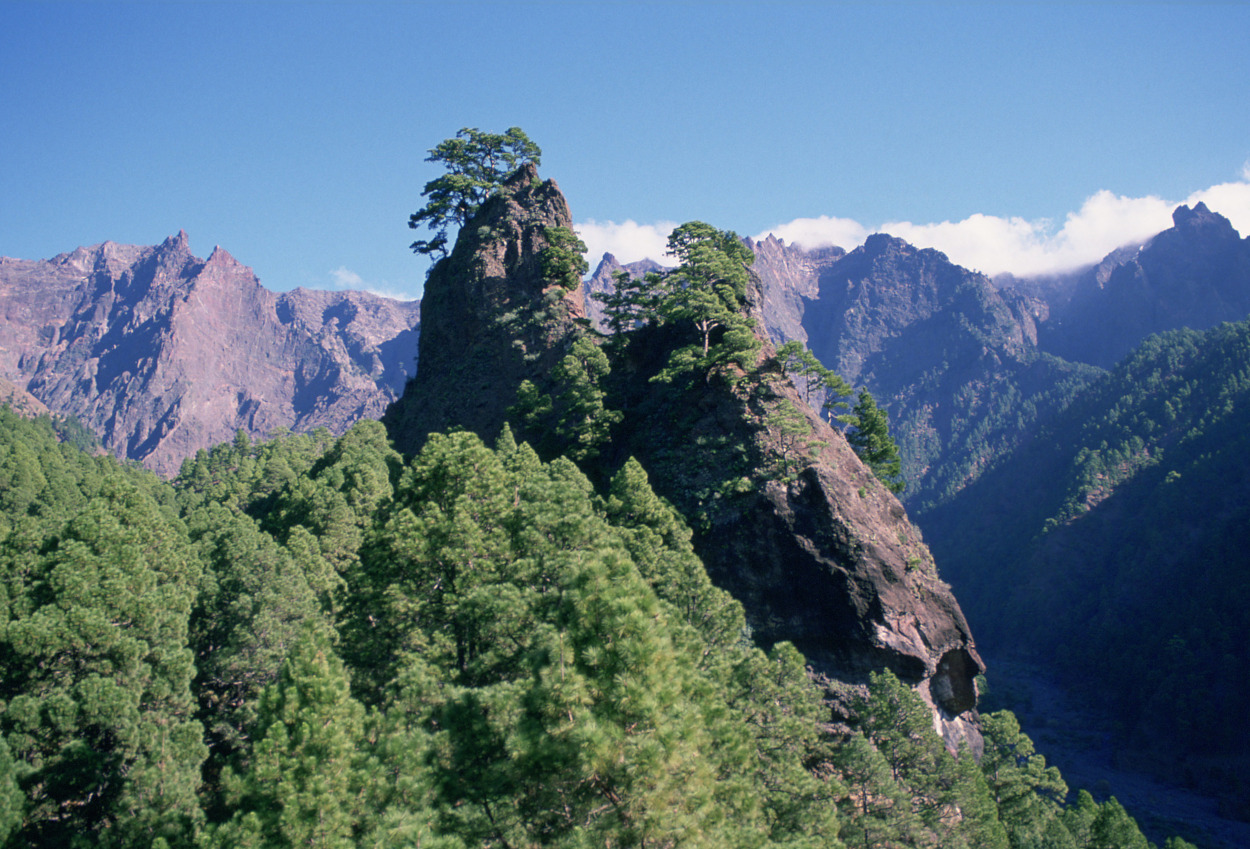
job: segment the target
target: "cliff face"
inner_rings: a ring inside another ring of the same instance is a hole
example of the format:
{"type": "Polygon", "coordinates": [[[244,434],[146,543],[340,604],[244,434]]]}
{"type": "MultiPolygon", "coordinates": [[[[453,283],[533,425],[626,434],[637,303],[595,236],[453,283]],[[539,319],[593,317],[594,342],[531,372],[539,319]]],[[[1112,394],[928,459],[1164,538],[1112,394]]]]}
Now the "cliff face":
{"type": "Polygon", "coordinates": [[[153,248],[104,243],[43,261],[0,259],[0,374],[58,412],[72,414],[100,435],[105,447],[167,476],[176,473],[183,459],[199,450],[231,439],[238,428],[260,437],[279,427],[304,430],[323,426],[340,433],[360,417],[378,417],[400,390],[413,365],[419,316],[419,304],[395,302],[364,293],[295,291],[277,295],[263,288],[252,272],[218,247],[206,261],[191,254],[185,232],[153,248]]]}
{"type": "Polygon", "coordinates": [[[790,246],[771,235],[765,239],[758,241],[747,239],[745,244],[756,254],[752,269],[762,283],[760,319],[765,332],[772,341],[779,344],[791,340],[808,341],[808,334],[803,322],[807,301],[818,298],[821,277],[846,255],[843,249],[836,247],[806,249],[790,246]]]}
{"type": "MultiPolygon", "coordinates": [[[[742,601],[758,642],[791,641],[804,651],[816,670],[844,686],[862,684],[870,671],[888,668],[913,685],[934,708],[935,723],[952,746],[962,739],[979,748],[973,677],[983,668],[957,601],[937,574],[927,549],[899,503],[862,464],[844,440],[803,403],[796,390],[769,365],[772,348],[760,330],[762,285],[754,277],[749,295],[762,345],[757,371],[741,380],[697,380],[683,388],[652,382],[668,351],[667,327],[644,328],[616,355],[606,392],[607,406],[623,416],[591,475],[603,479],[633,455],[647,470],[653,487],[691,519],[697,549],[714,580],[742,601]],[[808,433],[801,460],[795,460],[793,438],[780,427],[777,412],[788,406],[798,413],[808,433]]],[[[521,171],[464,227],[451,257],[437,264],[426,286],[419,373],[384,419],[403,450],[415,450],[430,431],[461,425],[492,441],[499,434],[522,378],[540,382],[578,337],[585,334],[581,294],[555,291],[542,279],[537,262],[544,226],[569,226],[568,208],[553,182],[539,183],[533,168],[521,171]]]]}
{"type": "Polygon", "coordinates": [[[515,397],[516,388],[524,379],[541,379],[564,354],[586,312],[582,290],[567,291],[544,278],[540,254],[548,244],[546,228],[573,226],[568,205],[554,181],[540,181],[534,166],[520,168],[497,195],[489,199],[461,231],[451,255],[435,264],[425,285],[418,373],[383,419],[399,449],[414,452],[430,433],[458,426],[495,438],[515,397]]]}

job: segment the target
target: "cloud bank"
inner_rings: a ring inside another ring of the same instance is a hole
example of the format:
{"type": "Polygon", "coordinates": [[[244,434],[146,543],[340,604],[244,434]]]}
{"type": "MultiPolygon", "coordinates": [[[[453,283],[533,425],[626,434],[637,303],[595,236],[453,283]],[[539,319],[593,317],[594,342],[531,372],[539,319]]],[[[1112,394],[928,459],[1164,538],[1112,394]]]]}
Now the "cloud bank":
{"type": "Polygon", "coordinates": [[[663,264],[671,264],[671,258],[666,256],[667,239],[672,230],[677,226],[677,222],[663,221],[652,224],[640,224],[630,219],[622,223],[610,222],[600,222],[593,220],[574,225],[575,230],[587,246],[587,255],[592,271],[605,253],[611,253],[623,264],[650,258],[663,264]]]}
{"type": "Polygon", "coordinates": [[[384,282],[380,285],[374,285],[367,282],[357,273],[342,266],[329,272],[332,282],[331,289],[346,291],[362,291],[394,300],[406,301],[415,300],[413,295],[393,288],[384,282]]]}
{"type": "MultiPolygon", "coordinates": [[[[1034,276],[1061,272],[1098,262],[1116,248],[1144,241],[1172,225],[1171,215],[1177,206],[1203,202],[1213,211],[1224,215],[1243,236],[1250,234],[1250,161],[1242,168],[1241,179],[1199,191],[1178,202],[1153,196],[1130,198],[1102,190],[1087,198],[1078,211],[1068,213],[1060,227],[1051,221],[975,214],[959,221],[922,224],[893,220],[872,228],[850,219],[825,216],[797,219],[775,226],[754,237],[758,240],[772,236],[809,248],[835,244],[850,251],[874,232],[889,233],[922,248],[934,248],[945,253],[954,263],[992,275],[1008,272],[1017,276],[1034,276]]],[[[623,223],[591,221],[576,228],[587,245],[592,266],[607,251],[624,263],[649,258],[663,262],[667,235],[675,225],[671,222],[640,224],[631,220],[623,223]]]]}

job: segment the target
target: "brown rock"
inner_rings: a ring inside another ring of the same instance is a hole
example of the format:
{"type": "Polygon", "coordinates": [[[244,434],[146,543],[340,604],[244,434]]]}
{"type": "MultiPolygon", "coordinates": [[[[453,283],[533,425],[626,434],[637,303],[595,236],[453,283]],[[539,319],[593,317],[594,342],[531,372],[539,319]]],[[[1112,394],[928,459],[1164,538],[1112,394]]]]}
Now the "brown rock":
{"type": "Polygon", "coordinates": [[[308,430],[323,426],[338,434],[359,418],[380,416],[413,369],[420,304],[398,302],[365,293],[293,291],[279,295],[264,289],[253,273],[218,246],[206,261],[191,255],[185,231],[155,247],[125,246],[108,242],[43,261],[0,259],[0,374],[60,413],[72,414],[98,433],[107,448],[169,477],[196,451],[232,439],[237,429],[262,438],[276,428],[308,430]]]}
{"type": "MultiPolygon", "coordinates": [[[[960,740],[980,749],[974,677],[983,668],[957,601],[938,576],[930,554],[898,501],[859,460],[843,437],[808,408],[788,380],[696,381],[687,390],[658,390],[650,378],[664,364],[667,328],[660,327],[635,338],[614,376],[614,401],[625,417],[601,457],[613,469],[632,455],[646,468],[654,488],[692,520],[695,546],[714,581],[742,601],[758,643],[792,640],[807,656],[816,671],[846,686],[862,686],[871,670],[890,669],[914,686],[933,708],[935,725],[953,748],[960,740]],[[790,479],[766,473],[784,452],[783,435],[771,429],[769,410],[784,401],[807,418],[812,439],[824,444],[790,479]],[[719,484],[739,473],[746,484],[729,493],[719,484]]],[[[418,376],[383,418],[401,450],[416,451],[430,432],[461,426],[492,442],[500,432],[522,379],[538,383],[583,329],[581,293],[556,291],[543,280],[537,260],[546,226],[570,226],[568,207],[556,186],[529,167],[519,172],[462,230],[453,254],[434,268],[426,287],[418,376]]],[[[756,276],[748,296],[759,325],[762,284],[756,276]]],[[[770,342],[762,339],[764,367],[773,353],[770,342]]],[[[601,479],[611,469],[589,469],[601,479]]]]}

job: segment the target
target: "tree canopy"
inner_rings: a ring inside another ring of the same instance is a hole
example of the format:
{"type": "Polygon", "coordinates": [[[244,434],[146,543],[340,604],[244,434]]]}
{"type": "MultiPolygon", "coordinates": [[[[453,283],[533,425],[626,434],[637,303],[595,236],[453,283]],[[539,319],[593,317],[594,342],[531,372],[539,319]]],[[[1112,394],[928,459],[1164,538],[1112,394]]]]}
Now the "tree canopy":
{"type": "Polygon", "coordinates": [[[452,227],[462,226],[499,187],[516,168],[525,163],[541,164],[541,150],[519,127],[513,127],[502,133],[488,133],[475,128],[463,128],[452,138],[445,140],[431,150],[425,161],[443,164],[448,172],[426,183],[422,193],[427,200],[426,205],[410,216],[408,224],[411,229],[425,228],[432,232],[430,238],[414,241],[409,247],[418,254],[447,256],[452,227]]]}
{"type": "Polygon", "coordinates": [[[986,717],[987,749],[981,763],[946,753],[917,694],[889,674],[872,675],[849,730],[831,727],[827,694],[788,642],[763,651],[751,644],[741,605],[707,578],[684,517],[654,492],[640,463],[627,459],[600,491],[565,457],[546,462],[507,432],[493,450],[471,433],[434,434],[419,455],[405,461],[391,449],[378,422],[362,422],[338,440],[287,434],[266,442],[237,439],[189,461],[172,488],[144,472],[58,444],[50,426],[0,411],[0,708],[0,846],[235,847],[699,846],[762,849],[888,845],[961,847],[1146,846],[1137,826],[1116,801],[1064,800],[1065,785],[1006,712],[986,717]]]}

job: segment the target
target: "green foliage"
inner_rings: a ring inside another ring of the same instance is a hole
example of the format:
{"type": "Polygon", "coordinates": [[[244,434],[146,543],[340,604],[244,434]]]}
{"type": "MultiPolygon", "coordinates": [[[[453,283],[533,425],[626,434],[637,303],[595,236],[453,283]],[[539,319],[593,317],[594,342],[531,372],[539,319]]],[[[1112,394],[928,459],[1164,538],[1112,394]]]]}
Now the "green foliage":
{"type": "Polygon", "coordinates": [[[669,251],[681,264],[664,278],[664,292],[656,308],[661,321],[693,329],[697,342],[673,352],[669,367],[656,379],[668,381],[692,369],[710,375],[714,369],[735,366],[746,370],[754,365],[753,356],[760,346],[751,330],[752,322],[743,312],[753,254],[732,231],[721,231],[703,222],[695,221],[680,226],[673,231],[668,240],[669,251]],[[712,339],[715,331],[721,331],[721,341],[713,348],[712,339]]]}
{"type": "Polygon", "coordinates": [[[1241,569],[1250,534],[1250,325],[1241,321],[1204,332],[1180,331],[1149,338],[1114,370],[1092,384],[1015,455],[987,473],[977,485],[924,523],[926,537],[982,639],[1044,658],[1074,694],[1085,693],[1084,680],[1099,680],[1098,710],[1117,724],[1116,746],[1145,753],[1173,776],[1181,773],[1233,807],[1250,804],[1250,787],[1226,780],[1250,764],[1250,739],[1228,726],[1223,717],[1250,713],[1250,689],[1226,685],[1234,671],[1250,661],[1250,646],[1240,637],[1250,625],[1250,574],[1241,569]]]}
{"type": "Polygon", "coordinates": [[[353,836],[362,817],[361,795],[368,777],[363,769],[364,709],[350,695],[348,677],[341,661],[335,656],[324,629],[309,624],[294,643],[277,680],[263,691],[257,725],[259,735],[248,772],[233,780],[234,816],[214,833],[214,846],[318,847],[355,847],[353,836]]]}
{"type": "Polygon", "coordinates": [[[777,349],[777,359],[784,375],[790,378],[801,389],[805,402],[811,405],[814,397],[820,400],[821,408],[832,417],[850,406],[844,400],[854,392],[844,379],[831,370],[824,367],[811,351],[798,340],[790,340],[777,349]]]}
{"type": "Polygon", "coordinates": [[[469,433],[433,435],[421,453],[405,463],[373,422],[329,442],[284,434],[266,443],[239,438],[188,463],[175,487],[58,443],[48,424],[11,419],[0,433],[0,501],[5,509],[0,548],[0,837],[11,846],[514,846],[822,847],[892,845],[983,847],[1143,845],[1139,830],[1115,802],[1063,804],[1063,780],[1041,760],[1008,713],[986,717],[987,747],[982,764],[946,753],[917,694],[890,674],[875,675],[857,708],[857,732],[832,732],[826,695],[793,645],[779,642],[766,653],[751,645],[741,606],[707,579],[684,517],[653,491],[641,465],[630,459],[606,482],[602,498],[568,458],[545,463],[507,430],[494,450],[469,433]]]}
{"type": "Polygon", "coordinates": [[[664,285],[664,277],[655,271],[635,278],[623,269],[613,275],[614,285],[610,291],[593,293],[592,296],[603,304],[605,319],[612,339],[619,340],[622,335],[658,318],[661,293],[664,285]]]}
{"type": "Polygon", "coordinates": [[[5,675],[0,683],[0,724],[25,800],[21,824],[13,829],[19,840],[42,845],[120,844],[144,835],[176,842],[185,838],[199,817],[196,793],[205,752],[200,725],[192,719],[191,681],[194,671],[186,628],[200,567],[180,522],[128,479],[133,475],[146,486],[146,477],[104,460],[76,467],[62,483],[71,503],[86,495],[86,503],[71,516],[37,506],[51,492],[45,487],[27,506],[38,517],[6,536],[0,552],[0,575],[7,590],[0,650],[5,675]]]}
{"type": "Polygon", "coordinates": [[[1068,789],[1056,768],[1046,766],[1045,758],[1035,750],[1033,743],[1021,730],[1015,717],[1007,710],[983,716],[985,748],[981,763],[982,770],[986,777],[990,793],[998,807],[1001,820],[1006,827],[1013,847],[1044,845],[1046,836],[1062,828],[1059,818],[1068,789]]]}
{"type": "Polygon", "coordinates": [[[76,449],[86,453],[96,453],[103,450],[103,445],[98,435],[84,424],[76,416],[65,414],[59,414],[51,417],[51,424],[59,439],[76,449]]]}
{"type": "Polygon", "coordinates": [[[797,472],[801,469],[813,450],[825,444],[814,438],[811,425],[793,403],[784,398],[780,398],[770,411],[766,421],[770,431],[775,431],[780,449],[780,477],[784,480],[791,480],[797,472]]]}
{"type": "Polygon", "coordinates": [[[621,421],[622,413],[606,408],[604,384],[611,370],[607,355],[588,337],[580,337],[573,343],[571,351],[550,372],[548,393],[541,392],[531,381],[524,380],[518,389],[516,402],[508,411],[524,435],[533,441],[545,455],[563,454],[580,463],[593,459],[608,441],[612,427],[621,421]]]}
{"type": "Polygon", "coordinates": [[[732,231],[721,231],[703,222],[693,221],[676,228],[669,236],[668,252],[679,260],[680,266],[664,274],[652,273],[636,279],[623,272],[617,274],[615,291],[595,296],[603,302],[609,328],[615,338],[644,326],[667,325],[676,330],[679,340],[671,349],[665,367],[651,379],[659,383],[685,382],[697,374],[709,380],[717,373],[735,383],[734,371],[745,372],[754,368],[760,344],[753,330],[753,321],[744,312],[753,254],[732,231]]]}
{"type": "Polygon", "coordinates": [[[587,249],[585,244],[570,227],[547,227],[543,232],[549,244],[540,251],[539,256],[543,277],[554,285],[558,285],[567,290],[572,290],[578,287],[589,268],[585,255],[587,249]]]}
{"type": "Polygon", "coordinates": [[[898,447],[890,435],[888,420],[885,411],[880,408],[866,389],[861,389],[857,402],[850,413],[838,418],[848,426],[847,440],[856,453],[881,481],[894,493],[902,492],[906,485],[901,476],[901,462],[898,447]]]}
{"type": "Polygon", "coordinates": [[[411,229],[428,228],[432,233],[430,239],[413,241],[411,248],[415,253],[448,255],[449,228],[462,226],[517,167],[526,163],[541,164],[541,149],[516,126],[501,134],[486,133],[474,128],[463,128],[453,138],[445,140],[431,150],[425,161],[442,164],[449,172],[426,183],[422,193],[427,200],[426,205],[410,216],[408,224],[411,229]]]}

